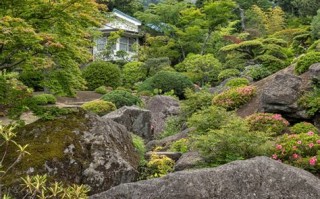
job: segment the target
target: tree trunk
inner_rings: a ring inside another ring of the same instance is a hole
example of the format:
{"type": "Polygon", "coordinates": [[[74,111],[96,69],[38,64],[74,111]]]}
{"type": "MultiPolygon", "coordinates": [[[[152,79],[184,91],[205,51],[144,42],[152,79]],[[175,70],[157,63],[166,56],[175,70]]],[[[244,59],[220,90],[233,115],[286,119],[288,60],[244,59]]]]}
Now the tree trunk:
{"type": "Polygon", "coordinates": [[[211,36],[212,32],[212,30],[209,30],[206,38],[205,38],[201,51],[201,53],[199,54],[204,55],[208,41],[211,36]]]}

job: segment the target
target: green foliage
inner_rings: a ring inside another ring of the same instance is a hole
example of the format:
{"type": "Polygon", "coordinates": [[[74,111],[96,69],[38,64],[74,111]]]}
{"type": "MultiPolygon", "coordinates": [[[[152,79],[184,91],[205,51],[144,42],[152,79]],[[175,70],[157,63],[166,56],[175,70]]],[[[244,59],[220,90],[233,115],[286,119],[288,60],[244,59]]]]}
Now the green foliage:
{"type": "Polygon", "coordinates": [[[231,77],[236,77],[240,75],[240,71],[237,69],[226,69],[222,71],[221,71],[218,76],[218,80],[221,81],[222,81],[231,77]]]}
{"type": "Polygon", "coordinates": [[[185,120],[181,117],[177,116],[170,116],[172,117],[168,117],[165,122],[165,126],[164,130],[160,135],[160,139],[170,136],[174,135],[181,132],[181,128],[184,121],[185,120]]]}
{"type": "Polygon", "coordinates": [[[209,162],[211,166],[215,166],[227,163],[236,160],[240,160],[249,158],[261,155],[268,155],[269,153],[266,144],[269,138],[267,137],[265,133],[259,132],[250,132],[249,127],[243,119],[234,117],[227,124],[223,124],[220,129],[215,129],[210,130],[205,134],[199,136],[195,136],[194,146],[201,154],[209,162]]]}
{"type": "Polygon", "coordinates": [[[298,103],[299,105],[307,110],[308,115],[313,116],[318,112],[319,112],[320,108],[320,89],[317,89],[317,88],[312,91],[305,93],[298,101],[298,103]]]}
{"type": "Polygon", "coordinates": [[[105,86],[101,86],[99,87],[94,90],[96,93],[104,95],[105,94],[109,92],[108,88],[105,86]]]}
{"type": "Polygon", "coordinates": [[[232,120],[234,116],[232,113],[228,112],[223,108],[214,106],[209,106],[211,107],[206,108],[195,113],[188,119],[187,123],[189,127],[196,127],[195,134],[203,135],[207,133],[209,131],[213,129],[219,129],[223,126],[227,124],[230,120],[232,120]]]}
{"type": "MultiPolygon", "coordinates": [[[[148,58],[144,63],[141,70],[145,72],[146,72],[145,77],[149,77],[154,75],[158,72],[162,70],[166,70],[166,69],[170,68],[170,63],[171,65],[170,59],[167,57],[159,57],[155,58],[148,58]]],[[[170,70],[174,71],[173,69],[170,70]]]]}
{"type": "Polygon", "coordinates": [[[174,90],[174,94],[180,98],[180,99],[184,98],[184,90],[188,88],[193,88],[193,85],[191,81],[185,76],[177,72],[161,71],[160,72],[144,81],[140,86],[139,84],[138,90],[141,91],[147,90],[152,92],[155,89],[159,89],[161,90],[160,94],[174,90]]]}
{"type": "Polygon", "coordinates": [[[189,148],[189,140],[185,138],[183,138],[181,139],[176,141],[172,143],[170,147],[170,151],[175,152],[185,153],[188,152],[189,148]]]}
{"type": "Polygon", "coordinates": [[[32,99],[36,105],[41,105],[54,104],[56,103],[56,99],[54,95],[50,94],[40,94],[33,96],[32,99]]]}
{"type": "Polygon", "coordinates": [[[188,118],[189,117],[194,113],[199,110],[209,108],[207,107],[211,106],[213,95],[206,89],[204,88],[199,91],[200,92],[195,92],[190,89],[187,89],[185,93],[186,99],[181,103],[181,107],[183,115],[188,118]]]}
{"type": "Polygon", "coordinates": [[[179,71],[182,72],[186,72],[186,74],[190,74],[188,76],[194,81],[192,82],[199,83],[200,85],[204,85],[207,83],[211,83],[217,81],[218,77],[217,75],[221,70],[221,64],[212,54],[200,55],[191,54],[187,56],[187,57],[184,61],[174,67],[179,71]]]}
{"type": "Polygon", "coordinates": [[[37,70],[24,70],[19,76],[19,80],[25,85],[30,88],[32,88],[36,91],[38,91],[43,90],[43,86],[41,86],[42,81],[43,83],[44,77],[44,76],[42,72],[37,70]]]}
{"type": "Polygon", "coordinates": [[[138,97],[133,95],[129,92],[124,90],[114,90],[102,96],[102,100],[111,102],[115,104],[117,108],[121,108],[123,106],[127,106],[138,105],[142,102],[141,101],[138,97]]]}
{"type": "Polygon", "coordinates": [[[315,63],[320,62],[320,52],[310,52],[302,56],[301,56],[297,62],[296,66],[295,67],[295,71],[297,74],[301,74],[307,71],[311,65],[315,63]]]}
{"type": "Polygon", "coordinates": [[[272,136],[275,135],[279,135],[284,132],[289,124],[290,123],[279,114],[263,113],[256,113],[246,118],[246,120],[249,126],[251,132],[252,131],[257,131],[264,132],[272,136]]]}
{"type": "Polygon", "coordinates": [[[123,66],[122,74],[123,82],[124,85],[130,88],[133,87],[134,84],[141,81],[145,80],[147,73],[147,71],[142,62],[129,62],[123,66]]]}
{"type": "Polygon", "coordinates": [[[317,10],[317,15],[313,17],[313,19],[311,23],[311,33],[313,37],[313,38],[318,39],[320,39],[320,7],[318,11],[317,10]]]}
{"type": "Polygon", "coordinates": [[[48,175],[40,175],[30,176],[28,175],[27,177],[23,178],[22,177],[23,183],[22,185],[26,193],[25,194],[26,198],[28,195],[30,198],[35,196],[42,199],[47,198],[53,198],[74,199],[72,198],[84,199],[88,198],[87,194],[89,193],[90,189],[90,187],[86,185],[77,185],[75,184],[66,186],[61,182],[48,183],[49,180],[47,176],[48,175]]]}
{"type": "Polygon", "coordinates": [[[149,179],[154,178],[161,177],[167,175],[168,173],[173,171],[173,169],[175,162],[170,158],[164,155],[160,155],[152,154],[151,157],[150,161],[147,163],[147,167],[151,170],[151,174],[148,177],[149,179]]]}
{"type": "Polygon", "coordinates": [[[57,118],[58,117],[69,114],[75,111],[74,109],[66,108],[50,107],[41,107],[29,104],[29,107],[34,114],[39,117],[43,120],[53,120],[57,118]]]}
{"type": "Polygon", "coordinates": [[[246,86],[244,87],[232,88],[217,95],[213,97],[212,103],[213,105],[220,106],[227,109],[228,110],[233,110],[240,107],[240,106],[245,104],[251,100],[255,95],[256,94],[256,90],[255,87],[251,86],[246,86]]]}
{"type": "Polygon", "coordinates": [[[120,85],[121,83],[121,72],[118,66],[108,62],[100,61],[96,61],[87,66],[83,71],[83,76],[87,82],[88,89],[93,90],[103,85],[104,86],[109,86],[114,88],[120,85]]]}
{"type": "Polygon", "coordinates": [[[298,134],[294,134],[290,135],[286,134],[278,138],[275,146],[274,146],[272,158],[293,166],[302,168],[318,175],[320,171],[320,165],[318,161],[320,157],[319,155],[320,147],[320,136],[311,131],[298,134]]]}
{"type": "Polygon", "coordinates": [[[143,138],[142,138],[139,136],[134,134],[130,134],[132,135],[132,140],[134,148],[135,148],[139,155],[140,159],[140,165],[142,165],[146,164],[146,161],[144,156],[146,151],[146,150],[143,138]]]}
{"type": "Polygon", "coordinates": [[[317,134],[319,134],[319,130],[312,124],[307,122],[299,122],[301,123],[297,123],[291,127],[290,128],[290,132],[295,134],[299,134],[304,133],[311,131],[317,134]]]}
{"type": "Polygon", "coordinates": [[[233,87],[239,87],[248,86],[249,84],[249,80],[246,78],[235,78],[228,80],[228,82],[226,84],[226,86],[233,87]]]}
{"type": "Polygon", "coordinates": [[[87,102],[82,105],[81,107],[86,110],[98,114],[96,115],[102,116],[106,114],[115,110],[116,110],[116,105],[111,102],[100,100],[95,100],[93,101],[87,102]]]}
{"type": "Polygon", "coordinates": [[[272,74],[268,69],[260,65],[253,65],[248,67],[247,67],[244,73],[255,80],[256,81],[268,76],[272,74]]]}

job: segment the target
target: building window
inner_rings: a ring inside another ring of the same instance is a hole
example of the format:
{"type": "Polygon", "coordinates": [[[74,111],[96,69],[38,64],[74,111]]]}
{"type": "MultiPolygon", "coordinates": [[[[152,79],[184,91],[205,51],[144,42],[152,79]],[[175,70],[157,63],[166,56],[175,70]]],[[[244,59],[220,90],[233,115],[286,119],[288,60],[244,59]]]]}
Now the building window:
{"type": "Polygon", "coordinates": [[[98,38],[96,42],[97,44],[97,51],[101,51],[105,50],[107,39],[106,37],[101,37],[103,38],[98,38]]]}
{"type": "Polygon", "coordinates": [[[133,48],[132,47],[133,44],[136,43],[136,39],[135,38],[131,38],[121,37],[120,40],[120,50],[128,52],[134,52],[133,48]]]}

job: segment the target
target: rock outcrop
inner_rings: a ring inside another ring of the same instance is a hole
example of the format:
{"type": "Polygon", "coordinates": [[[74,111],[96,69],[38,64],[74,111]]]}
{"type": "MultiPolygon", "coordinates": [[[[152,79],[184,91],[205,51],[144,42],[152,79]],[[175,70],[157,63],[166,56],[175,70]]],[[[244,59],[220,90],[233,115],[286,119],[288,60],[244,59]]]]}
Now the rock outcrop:
{"type": "Polygon", "coordinates": [[[266,157],[257,157],[252,159],[243,161],[237,161],[211,169],[207,169],[183,171],[170,174],[162,178],[132,183],[122,184],[107,191],[90,197],[90,199],[149,199],[153,198],[162,199],[168,198],[173,199],[206,199],[210,198],[219,199],[242,199],[247,198],[268,199],[272,198],[295,199],[313,199],[320,198],[320,179],[314,176],[310,173],[301,169],[286,165],[270,159],[266,157]]]}
{"type": "Polygon", "coordinates": [[[178,115],[180,110],[179,106],[179,102],[178,100],[168,96],[155,96],[149,100],[145,108],[151,111],[152,119],[152,125],[154,132],[156,136],[164,130],[166,117],[178,115]]]}
{"type": "Polygon", "coordinates": [[[200,163],[204,163],[204,160],[198,152],[187,152],[182,155],[176,163],[174,167],[175,172],[176,171],[180,171],[188,169],[192,169],[193,168],[200,163]]]}
{"type": "Polygon", "coordinates": [[[127,107],[129,106],[125,106],[104,116],[101,118],[110,119],[120,124],[124,125],[127,129],[129,131],[133,133],[138,135],[147,141],[149,141],[153,139],[153,133],[151,130],[151,112],[148,110],[142,109],[138,107],[133,106],[127,107]]]}
{"type": "Polygon", "coordinates": [[[25,156],[22,160],[10,173],[7,180],[13,175],[15,180],[27,174],[31,175],[40,174],[48,174],[50,179],[67,183],[86,184],[91,187],[91,193],[98,193],[106,190],[121,183],[131,182],[135,180],[138,174],[137,169],[139,162],[139,158],[133,146],[131,136],[124,126],[117,123],[109,119],[103,119],[95,115],[89,114],[82,110],[78,109],[74,112],[50,121],[45,121],[39,120],[25,127],[19,131],[19,135],[17,142],[23,145],[29,143],[28,151],[32,154],[29,156],[25,156]]]}

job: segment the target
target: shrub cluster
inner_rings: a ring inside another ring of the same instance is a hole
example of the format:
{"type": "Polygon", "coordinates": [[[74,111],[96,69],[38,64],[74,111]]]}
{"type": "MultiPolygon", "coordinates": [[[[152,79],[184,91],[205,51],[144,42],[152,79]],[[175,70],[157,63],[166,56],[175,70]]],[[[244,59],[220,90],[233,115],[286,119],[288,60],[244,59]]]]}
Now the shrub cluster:
{"type": "Polygon", "coordinates": [[[320,62],[320,52],[310,52],[299,58],[295,67],[295,71],[297,74],[301,74],[307,71],[311,65],[315,63],[320,62]]]}
{"type": "Polygon", "coordinates": [[[151,157],[150,161],[147,164],[150,174],[148,177],[149,179],[154,178],[161,177],[167,175],[168,173],[173,171],[173,169],[175,162],[170,158],[164,155],[160,155],[152,154],[151,157]]]}
{"type": "Polygon", "coordinates": [[[222,81],[229,78],[234,77],[236,77],[240,75],[240,71],[237,69],[226,69],[222,71],[221,71],[218,76],[218,80],[221,81],[222,81]]]}
{"type": "Polygon", "coordinates": [[[175,152],[185,153],[188,152],[189,146],[188,147],[189,143],[189,140],[185,138],[183,138],[181,139],[176,141],[172,143],[170,147],[170,151],[175,152]]]}
{"type": "Polygon", "coordinates": [[[94,90],[96,93],[104,95],[104,94],[108,93],[109,90],[113,90],[112,89],[108,89],[106,86],[101,86],[99,87],[94,90]]]}
{"type": "Polygon", "coordinates": [[[104,115],[115,110],[116,110],[116,105],[111,102],[100,100],[95,100],[93,101],[87,102],[82,105],[81,107],[86,110],[94,113],[100,116],[104,115]]]}
{"type": "Polygon", "coordinates": [[[41,105],[54,104],[56,103],[56,97],[54,95],[50,94],[38,94],[40,95],[36,95],[32,97],[33,102],[37,105],[41,105]]]}
{"type": "Polygon", "coordinates": [[[139,155],[140,159],[140,165],[144,165],[146,162],[145,158],[144,157],[146,150],[146,149],[143,138],[142,138],[139,136],[134,134],[130,134],[132,135],[132,142],[135,149],[139,155]]]}
{"type": "Polygon", "coordinates": [[[83,71],[83,76],[87,82],[87,86],[89,90],[93,90],[99,87],[100,86],[109,86],[114,88],[120,85],[121,83],[121,72],[118,66],[114,64],[108,62],[100,61],[96,61],[87,66],[83,71]]]}
{"type": "Polygon", "coordinates": [[[265,132],[272,135],[278,135],[284,132],[290,123],[279,114],[265,113],[256,113],[246,118],[247,123],[248,122],[250,129],[250,131],[258,131],[265,132]]]}
{"type": "Polygon", "coordinates": [[[298,103],[299,105],[307,110],[307,114],[308,114],[311,116],[315,115],[320,109],[320,89],[317,89],[317,88],[312,91],[305,93],[298,101],[298,103]]]}
{"type": "Polygon", "coordinates": [[[319,130],[312,124],[307,122],[299,122],[301,123],[297,123],[291,127],[290,128],[290,132],[295,134],[299,134],[311,131],[317,134],[319,134],[319,130]]]}
{"type": "Polygon", "coordinates": [[[320,160],[320,136],[312,131],[308,131],[310,132],[306,132],[298,134],[286,134],[280,137],[277,141],[275,146],[274,146],[272,158],[291,165],[302,168],[311,172],[318,174],[320,173],[320,164],[318,160],[320,160]]]}
{"type": "Polygon", "coordinates": [[[249,84],[249,80],[246,78],[232,78],[234,79],[230,79],[226,84],[226,86],[233,87],[237,87],[248,86],[249,84]]]}
{"type": "Polygon", "coordinates": [[[141,101],[138,97],[133,95],[129,92],[124,90],[114,90],[102,96],[102,100],[111,102],[115,104],[117,108],[121,108],[123,106],[127,106],[138,105],[142,102],[141,101]]]}
{"type": "Polygon", "coordinates": [[[213,105],[220,106],[227,109],[228,110],[233,110],[240,107],[240,106],[245,104],[249,101],[255,96],[256,92],[256,88],[252,86],[246,86],[244,87],[232,88],[217,95],[213,98],[212,103],[213,105]]]}

